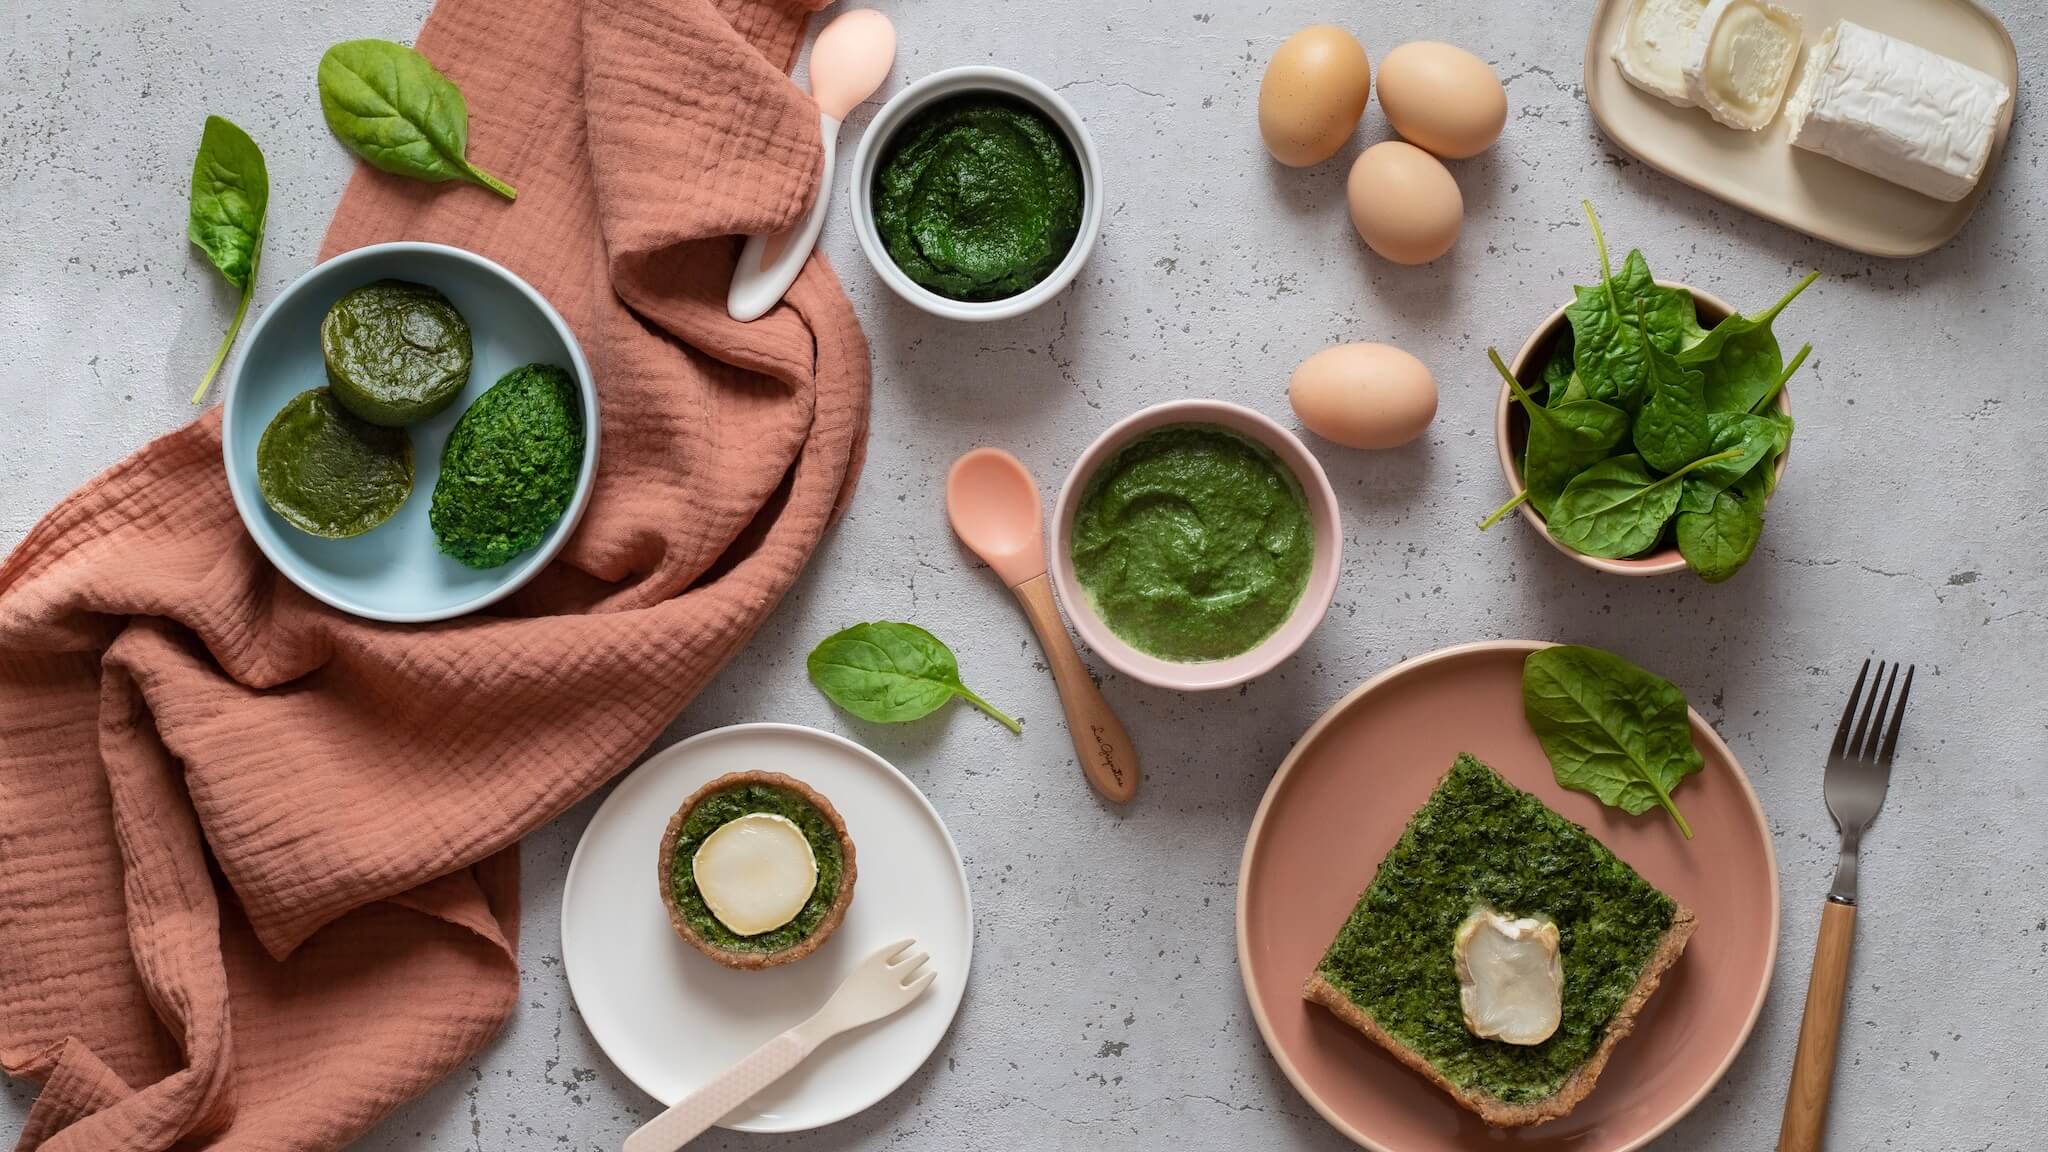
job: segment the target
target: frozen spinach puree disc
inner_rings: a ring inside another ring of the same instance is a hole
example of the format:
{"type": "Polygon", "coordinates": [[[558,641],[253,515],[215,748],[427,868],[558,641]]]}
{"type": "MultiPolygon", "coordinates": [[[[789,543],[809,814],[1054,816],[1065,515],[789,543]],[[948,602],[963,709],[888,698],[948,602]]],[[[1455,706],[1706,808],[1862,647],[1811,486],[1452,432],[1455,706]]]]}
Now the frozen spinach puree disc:
{"type": "Polygon", "coordinates": [[[765,784],[749,783],[703,798],[692,810],[678,831],[671,876],[666,879],[672,886],[675,905],[698,936],[727,951],[771,953],[790,947],[807,938],[827,915],[838,895],[843,864],[840,840],[830,820],[799,794],[765,784]],[[750,813],[768,813],[786,818],[799,827],[811,847],[817,866],[817,882],[810,898],[792,921],[768,932],[744,937],[733,932],[711,912],[695,882],[692,870],[695,854],[705,839],[722,826],[750,813]]]}
{"type": "Polygon", "coordinates": [[[361,418],[380,425],[403,426],[423,421],[451,405],[468,381],[473,358],[469,326],[450,302],[433,287],[395,280],[381,280],[350,291],[333,305],[321,322],[320,337],[328,379],[338,401],[361,418]]]}
{"type": "Polygon", "coordinates": [[[1676,906],[1588,833],[1470,756],[1461,755],[1384,860],[1318,967],[1319,974],[1355,1002],[1394,1038],[1418,1052],[1455,1085],[1484,1091],[1509,1104],[1526,1104],[1551,1095],[1592,1055],[1673,921],[1676,906]],[[1454,958],[1454,937],[1461,922],[1481,903],[1508,915],[1551,919],[1559,928],[1564,977],[1561,1026],[1549,1041],[1524,1047],[1476,1037],[1464,1025],[1454,958]]]}
{"type": "Polygon", "coordinates": [[[553,365],[531,364],[506,374],[463,413],[446,443],[430,509],[430,521],[443,552],[474,568],[495,568],[537,544],[568,507],[579,479],[585,436],[579,393],[569,372],[553,365]]]}
{"type": "Polygon", "coordinates": [[[338,405],[328,388],[317,388],[298,394],[279,411],[262,434],[257,451],[257,473],[262,498],[278,515],[300,530],[319,537],[344,538],[365,533],[390,518],[408,498],[415,480],[410,439],[404,430],[375,426],[359,419],[338,405]]]}
{"type": "Polygon", "coordinates": [[[873,198],[876,230],[894,262],[915,282],[951,300],[984,301],[1017,295],[1044,279],[1062,262],[1079,232],[1083,191],[1080,168],[1065,134],[1041,112],[1018,101],[980,94],[948,99],[918,114],[891,138],[874,177],[873,198]]]}
{"type": "Polygon", "coordinates": [[[1190,662],[1228,658],[1253,649],[1288,619],[1306,586],[1314,551],[1313,530],[1303,495],[1289,470],[1264,447],[1214,425],[1176,425],[1152,431],[1126,447],[1088,481],[1072,533],[1072,557],[1077,575],[1097,614],[1116,635],[1140,650],[1167,660],[1190,662]]]}

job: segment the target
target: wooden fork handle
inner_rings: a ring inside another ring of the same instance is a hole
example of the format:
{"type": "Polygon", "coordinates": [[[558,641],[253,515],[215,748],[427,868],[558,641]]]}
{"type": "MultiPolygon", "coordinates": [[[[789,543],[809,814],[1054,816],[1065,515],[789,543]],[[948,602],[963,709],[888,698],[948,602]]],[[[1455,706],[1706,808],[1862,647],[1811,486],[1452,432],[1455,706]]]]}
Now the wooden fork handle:
{"type": "Polygon", "coordinates": [[[1836,1062],[1856,913],[1855,905],[1831,900],[1824,905],[1790,1086],[1787,1094],[1777,1152],[1819,1152],[1836,1062]]]}
{"type": "Polygon", "coordinates": [[[624,1152],[674,1152],[799,1064],[814,1048],[794,1030],[778,1035],[742,1059],[730,1069],[628,1136],[624,1143],[624,1152]]]}
{"type": "Polygon", "coordinates": [[[1042,647],[1056,683],[1077,757],[1091,785],[1104,797],[1119,804],[1133,799],[1139,783],[1139,760],[1129,737],[1088,673],[1057,610],[1048,576],[1041,574],[1013,588],[1042,647]]]}

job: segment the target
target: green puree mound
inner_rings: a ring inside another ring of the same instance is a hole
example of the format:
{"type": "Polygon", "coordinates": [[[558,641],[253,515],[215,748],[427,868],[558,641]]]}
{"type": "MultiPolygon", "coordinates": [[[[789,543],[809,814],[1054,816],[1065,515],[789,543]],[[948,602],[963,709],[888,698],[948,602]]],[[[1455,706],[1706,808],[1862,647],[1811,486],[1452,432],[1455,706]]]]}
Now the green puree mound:
{"type": "Polygon", "coordinates": [[[293,527],[320,538],[347,538],[367,532],[389,519],[408,498],[414,483],[414,468],[411,441],[405,430],[379,427],[360,420],[337,404],[328,388],[316,388],[299,394],[285,404],[265,429],[257,449],[258,484],[264,501],[293,527]]]}
{"type": "Polygon", "coordinates": [[[329,382],[341,404],[370,423],[397,427],[421,422],[450,406],[466,385],[472,365],[471,331],[462,316],[442,294],[431,286],[386,279],[350,291],[331,307],[320,325],[320,339],[329,382]]]}
{"type": "Polygon", "coordinates": [[[1171,425],[1149,432],[1124,448],[1088,481],[1070,538],[1075,572],[1096,613],[1116,635],[1140,650],[1166,660],[1189,662],[1223,659],[1252,650],[1286,622],[1304,592],[1313,562],[1314,533],[1306,502],[1290,470],[1263,446],[1215,425],[1171,425]]]}
{"type": "Polygon", "coordinates": [[[1553,1095],[1594,1053],[1672,925],[1678,907],[1586,831],[1463,754],[1392,848],[1317,968],[1317,973],[1461,1090],[1483,1092],[1509,1104],[1530,1104],[1553,1095]],[[1524,1047],[1475,1036],[1464,1026],[1453,941],[1460,923],[1481,903],[1508,915],[1551,919],[1559,928],[1564,974],[1562,1023],[1550,1040],[1524,1047]]]}
{"type": "Polygon", "coordinates": [[[946,100],[918,114],[892,138],[873,178],[875,229],[893,261],[915,282],[940,295],[961,301],[987,301],[1018,295],[1044,279],[1062,262],[1080,232],[1083,180],[1072,147],[1058,127],[1033,107],[1000,97],[976,95],[946,100]]]}
{"type": "Polygon", "coordinates": [[[531,364],[506,374],[463,413],[445,445],[429,517],[442,551],[473,568],[495,568],[537,544],[568,507],[577,485],[586,438],[579,394],[570,373],[553,365],[531,364]]]}

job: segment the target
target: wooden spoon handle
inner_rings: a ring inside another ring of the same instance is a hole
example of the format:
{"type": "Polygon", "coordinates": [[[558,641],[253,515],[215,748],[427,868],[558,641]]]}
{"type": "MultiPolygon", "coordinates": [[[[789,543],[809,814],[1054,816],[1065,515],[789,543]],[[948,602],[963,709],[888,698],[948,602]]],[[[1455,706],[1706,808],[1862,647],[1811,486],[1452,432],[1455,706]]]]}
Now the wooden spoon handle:
{"type": "Polygon", "coordinates": [[[1047,575],[1041,574],[1013,588],[1044,651],[1057,686],[1078,759],[1091,785],[1104,797],[1119,804],[1133,799],[1140,780],[1139,758],[1127,734],[1087,671],[1057,610],[1047,575]]]}
{"type": "Polygon", "coordinates": [[[1802,1021],[1791,1083],[1787,1094],[1777,1152],[1816,1152],[1820,1149],[1836,1059],[1856,913],[1855,905],[1829,901],[1824,907],[1802,1021]]]}

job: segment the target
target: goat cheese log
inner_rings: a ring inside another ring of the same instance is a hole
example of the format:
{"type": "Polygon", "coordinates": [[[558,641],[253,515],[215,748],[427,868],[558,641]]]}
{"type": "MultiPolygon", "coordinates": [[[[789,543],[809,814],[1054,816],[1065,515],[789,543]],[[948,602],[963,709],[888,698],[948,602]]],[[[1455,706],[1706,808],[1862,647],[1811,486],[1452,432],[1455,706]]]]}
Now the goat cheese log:
{"type": "Polygon", "coordinates": [[[1944,202],[1959,201],[1972,191],[1987,166],[2010,91],[1994,77],[1949,58],[1848,21],[1840,21],[1811,49],[1803,76],[1785,107],[1791,143],[1944,202]]]}

